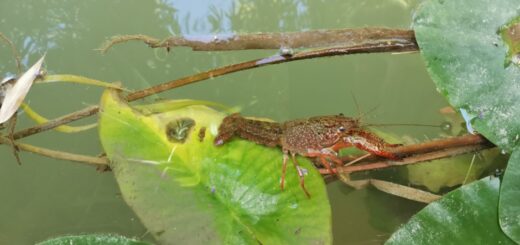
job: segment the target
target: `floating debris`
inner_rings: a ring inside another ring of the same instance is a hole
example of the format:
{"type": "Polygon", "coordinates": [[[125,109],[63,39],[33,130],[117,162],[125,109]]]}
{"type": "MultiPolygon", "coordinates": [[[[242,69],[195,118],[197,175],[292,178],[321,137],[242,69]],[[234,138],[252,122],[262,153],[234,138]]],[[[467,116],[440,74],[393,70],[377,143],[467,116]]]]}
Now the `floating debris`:
{"type": "Polygon", "coordinates": [[[477,133],[473,128],[471,124],[471,120],[476,117],[472,116],[470,116],[468,112],[465,109],[461,108],[460,107],[460,111],[462,116],[466,123],[466,127],[468,132],[472,134],[477,134],[477,133]]]}
{"type": "Polygon", "coordinates": [[[40,71],[45,55],[44,55],[28,70],[18,79],[17,79],[12,86],[10,80],[2,81],[2,88],[0,93],[3,97],[2,105],[0,109],[0,124],[5,122],[10,119],[19,108],[32,85],[34,81],[40,73],[40,71]]]}

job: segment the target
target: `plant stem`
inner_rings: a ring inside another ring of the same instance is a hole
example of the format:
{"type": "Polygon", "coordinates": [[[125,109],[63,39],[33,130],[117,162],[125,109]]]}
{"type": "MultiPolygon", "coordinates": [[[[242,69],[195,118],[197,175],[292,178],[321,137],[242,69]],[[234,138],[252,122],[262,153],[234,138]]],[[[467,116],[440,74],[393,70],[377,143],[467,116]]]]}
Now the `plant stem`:
{"type": "Polygon", "coordinates": [[[9,44],[8,45],[11,49],[13,56],[14,57],[17,70],[17,71],[20,75],[22,72],[22,68],[20,55],[17,50],[16,47],[10,39],[2,33],[0,31],[0,39],[2,39],[5,43],[9,44]]]}
{"type": "MultiPolygon", "coordinates": [[[[410,39],[410,43],[404,43],[401,41],[392,41],[387,38],[378,42],[356,46],[339,47],[307,51],[297,53],[291,56],[285,56],[277,55],[261,59],[253,60],[218,68],[175,80],[170,81],[145,89],[131,93],[127,97],[127,101],[132,101],[175,88],[187,85],[219,76],[263,66],[313,58],[342,55],[365,53],[386,52],[402,52],[417,51],[418,47],[414,37],[410,39]]],[[[24,129],[15,133],[14,139],[19,139],[54,128],[58,126],[90,116],[98,112],[99,106],[91,106],[78,111],[74,112],[53,120],[48,121],[47,123],[34,126],[30,128],[24,129]]]]}
{"type": "MultiPolygon", "coordinates": [[[[52,158],[57,159],[72,161],[89,164],[94,165],[108,165],[108,159],[104,158],[87,156],[83,155],[64,152],[52,150],[31,145],[22,143],[18,143],[14,143],[14,144],[18,149],[34,153],[52,158]]],[[[14,145],[10,140],[4,137],[0,136],[0,143],[5,144],[14,145]]]]}
{"type": "Polygon", "coordinates": [[[375,43],[349,47],[338,47],[307,51],[302,52],[289,56],[276,55],[261,59],[254,60],[227,66],[204,72],[190,76],[160,84],[143,90],[137,91],[128,95],[127,100],[131,101],[139,99],[168,90],[183,86],[204,80],[236,72],[264,66],[295,61],[300,60],[324,57],[343,55],[366,53],[397,52],[406,52],[419,50],[416,43],[405,44],[389,41],[384,43],[375,43]]]}
{"type": "Polygon", "coordinates": [[[49,130],[68,123],[90,116],[95,114],[99,111],[99,106],[90,106],[83,109],[63,116],[49,121],[45,123],[36,125],[32,127],[21,130],[13,134],[13,138],[16,140],[35,134],[49,130]]]}

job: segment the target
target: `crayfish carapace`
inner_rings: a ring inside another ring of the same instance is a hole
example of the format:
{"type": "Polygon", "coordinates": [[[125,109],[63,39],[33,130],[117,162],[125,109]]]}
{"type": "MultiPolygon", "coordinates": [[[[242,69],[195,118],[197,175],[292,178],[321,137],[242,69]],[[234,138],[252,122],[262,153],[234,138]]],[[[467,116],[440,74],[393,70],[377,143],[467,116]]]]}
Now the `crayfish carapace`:
{"type": "Polygon", "coordinates": [[[304,156],[318,159],[320,163],[332,173],[338,173],[331,165],[331,162],[337,166],[341,166],[344,164],[338,156],[338,151],[343,148],[351,147],[355,147],[381,157],[392,159],[399,159],[399,157],[387,149],[398,145],[386,143],[384,140],[372,133],[367,131],[362,128],[358,119],[349,118],[342,115],[320,116],[293,120],[280,123],[250,119],[242,117],[239,113],[234,113],[224,118],[219,128],[218,134],[215,139],[214,144],[218,146],[223,144],[230,140],[235,136],[260,144],[272,147],[281,147],[283,152],[282,176],[280,186],[283,191],[284,186],[287,161],[290,156],[299,176],[301,187],[307,196],[310,197],[310,193],[306,190],[304,180],[304,174],[297,161],[296,154],[304,156]]]}

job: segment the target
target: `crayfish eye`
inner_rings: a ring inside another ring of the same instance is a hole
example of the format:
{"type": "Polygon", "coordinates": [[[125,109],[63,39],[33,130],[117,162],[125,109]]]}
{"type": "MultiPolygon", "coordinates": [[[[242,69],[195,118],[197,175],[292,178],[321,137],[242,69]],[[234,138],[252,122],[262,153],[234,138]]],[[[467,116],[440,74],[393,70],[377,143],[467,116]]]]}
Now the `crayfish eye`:
{"type": "Polygon", "coordinates": [[[345,132],[346,129],[344,128],[346,127],[340,126],[338,129],[339,132],[345,132]]]}

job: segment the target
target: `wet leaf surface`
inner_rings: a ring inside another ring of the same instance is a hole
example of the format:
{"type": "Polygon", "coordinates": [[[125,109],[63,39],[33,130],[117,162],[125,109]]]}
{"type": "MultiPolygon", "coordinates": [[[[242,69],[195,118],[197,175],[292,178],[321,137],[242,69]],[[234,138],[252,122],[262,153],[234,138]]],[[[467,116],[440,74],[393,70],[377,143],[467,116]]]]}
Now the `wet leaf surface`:
{"type": "Polygon", "coordinates": [[[485,0],[457,1],[431,0],[420,6],[415,16],[413,25],[421,52],[430,73],[439,90],[445,95],[454,107],[465,109],[473,118],[472,122],[475,129],[496,144],[504,149],[511,150],[519,145],[520,123],[518,116],[520,112],[520,67],[505,64],[509,48],[498,32],[503,27],[519,15],[520,11],[520,3],[516,0],[509,0],[489,1],[485,0]]]}
{"type": "Polygon", "coordinates": [[[520,242],[520,150],[516,150],[512,155],[509,161],[507,169],[504,176],[500,193],[499,208],[499,217],[500,225],[505,233],[517,242],[520,242]]]}
{"type": "MultiPolygon", "coordinates": [[[[520,70],[518,63],[519,38],[516,32],[520,18],[520,5],[518,0],[500,0],[496,1],[478,0],[460,0],[456,1],[432,0],[424,2],[416,13],[413,24],[419,46],[429,72],[440,92],[446,96],[452,106],[467,113],[469,121],[476,130],[505,151],[510,152],[518,151],[520,146],[520,70]]],[[[520,243],[520,222],[504,222],[508,220],[518,220],[518,213],[511,213],[518,210],[518,193],[515,188],[520,186],[520,180],[516,169],[520,168],[520,162],[513,159],[508,164],[500,197],[500,224],[505,233],[516,241],[520,243]]],[[[488,226],[493,227],[496,221],[489,221],[488,226]]]]}
{"type": "Polygon", "coordinates": [[[214,147],[213,142],[218,126],[225,114],[201,105],[184,106],[162,112],[156,109],[159,104],[136,108],[131,108],[113,92],[106,92],[102,99],[100,125],[100,136],[104,149],[111,160],[114,173],[126,202],[130,205],[157,240],[166,244],[255,244],[259,242],[265,244],[330,244],[332,239],[330,207],[322,178],[307,159],[300,157],[300,163],[309,172],[304,181],[313,198],[308,199],[298,184],[298,178],[295,170],[288,167],[285,190],[281,191],[279,186],[282,156],[280,149],[261,146],[242,140],[234,140],[220,147],[214,147]]]}
{"type": "Polygon", "coordinates": [[[449,193],[440,200],[432,203],[411,218],[409,222],[392,235],[393,236],[385,244],[516,244],[504,234],[497,223],[498,215],[498,202],[500,182],[499,178],[487,177],[471,184],[462,187],[449,193]]]}

